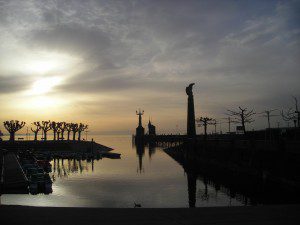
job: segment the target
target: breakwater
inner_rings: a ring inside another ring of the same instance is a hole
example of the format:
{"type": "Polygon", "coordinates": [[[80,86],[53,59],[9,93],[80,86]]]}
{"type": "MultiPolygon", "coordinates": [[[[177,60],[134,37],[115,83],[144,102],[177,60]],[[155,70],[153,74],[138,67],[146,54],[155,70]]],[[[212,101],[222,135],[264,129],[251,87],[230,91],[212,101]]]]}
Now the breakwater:
{"type": "MultiPolygon", "coordinates": [[[[299,175],[300,167],[300,154],[297,152],[265,149],[261,147],[264,145],[254,145],[247,141],[243,141],[244,144],[230,143],[225,144],[220,141],[194,142],[187,142],[181,145],[170,147],[164,151],[181,165],[189,177],[195,177],[213,183],[217,190],[222,186],[229,189],[234,190],[238,193],[250,197],[254,204],[264,203],[262,204],[289,203],[300,203],[300,198],[296,196],[300,186],[300,179],[299,175]]],[[[192,196],[191,199],[196,198],[192,196]]]]}
{"type": "Polygon", "coordinates": [[[108,147],[92,141],[62,141],[49,140],[45,141],[1,141],[0,144],[0,148],[15,152],[25,150],[47,151],[64,151],[85,152],[97,151],[106,152],[110,151],[113,149],[108,147]]]}

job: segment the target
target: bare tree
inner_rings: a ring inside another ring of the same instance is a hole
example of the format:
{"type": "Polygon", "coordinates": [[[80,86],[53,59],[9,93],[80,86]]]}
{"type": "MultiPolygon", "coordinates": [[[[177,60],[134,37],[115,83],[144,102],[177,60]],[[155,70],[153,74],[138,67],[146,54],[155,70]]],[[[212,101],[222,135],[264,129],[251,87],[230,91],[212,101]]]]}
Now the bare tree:
{"type": "Polygon", "coordinates": [[[73,133],[73,141],[75,141],[76,137],[75,139],[76,134],[78,131],[78,124],[76,123],[71,123],[71,130],[73,133]]]}
{"type": "Polygon", "coordinates": [[[38,126],[40,126],[43,131],[44,135],[44,141],[48,140],[47,139],[47,133],[50,129],[51,131],[51,125],[50,120],[46,121],[42,121],[41,123],[39,122],[37,122],[38,126]]]}
{"type": "Polygon", "coordinates": [[[67,140],[70,140],[70,134],[72,130],[72,125],[71,127],[72,123],[66,123],[65,125],[65,129],[67,132],[67,140]]]}
{"type": "Polygon", "coordinates": [[[54,140],[56,140],[56,136],[59,129],[59,126],[60,124],[54,121],[52,121],[50,125],[50,126],[53,131],[53,136],[54,134],[53,139],[54,140]]]}
{"type": "Polygon", "coordinates": [[[21,122],[17,120],[10,120],[12,121],[7,121],[3,122],[5,129],[9,132],[10,136],[10,141],[14,141],[15,139],[15,134],[16,132],[24,127],[26,123],[22,121],[23,122],[21,122]]]}
{"type": "Polygon", "coordinates": [[[34,130],[31,126],[31,130],[34,134],[34,140],[37,141],[37,137],[38,133],[41,129],[41,128],[38,122],[34,122],[33,125],[35,126],[34,130]]]}
{"type": "Polygon", "coordinates": [[[289,110],[283,111],[282,109],[281,113],[282,119],[288,123],[288,127],[289,125],[289,121],[293,121],[294,125],[294,127],[297,127],[297,118],[296,114],[292,109],[292,108],[287,109],[289,110]]]}
{"type": "Polygon", "coordinates": [[[207,126],[209,125],[213,125],[214,123],[210,121],[213,121],[213,119],[208,117],[201,117],[197,119],[196,120],[196,121],[199,127],[203,126],[204,128],[204,138],[206,141],[207,137],[207,126]]]}
{"type": "Polygon", "coordinates": [[[228,115],[233,117],[233,120],[231,122],[239,124],[241,124],[243,129],[244,134],[246,134],[246,130],[245,125],[246,123],[250,123],[254,122],[253,115],[256,114],[253,109],[251,110],[249,110],[246,108],[237,107],[239,108],[239,111],[227,110],[228,111],[228,115]]]}
{"type": "Polygon", "coordinates": [[[64,133],[66,129],[67,131],[67,123],[65,122],[60,122],[59,131],[59,132],[61,136],[60,138],[58,134],[58,140],[64,140],[64,133]]]}
{"type": "Polygon", "coordinates": [[[87,129],[88,129],[88,125],[84,125],[83,123],[80,123],[78,127],[78,139],[80,142],[81,138],[81,132],[87,129]]]}

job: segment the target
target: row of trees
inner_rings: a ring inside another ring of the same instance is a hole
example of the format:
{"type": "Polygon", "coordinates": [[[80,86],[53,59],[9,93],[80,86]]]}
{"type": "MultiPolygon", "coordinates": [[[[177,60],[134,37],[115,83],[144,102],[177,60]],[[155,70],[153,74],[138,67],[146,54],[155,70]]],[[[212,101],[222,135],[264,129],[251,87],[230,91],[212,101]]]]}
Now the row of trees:
{"type": "MultiPolygon", "coordinates": [[[[268,126],[269,130],[270,128],[270,118],[274,116],[280,116],[278,115],[271,114],[278,109],[270,110],[266,110],[263,112],[259,113],[255,113],[253,109],[252,110],[248,110],[247,108],[238,107],[238,110],[227,110],[228,119],[229,131],[230,133],[230,127],[231,123],[240,124],[242,130],[245,135],[246,131],[246,124],[254,122],[253,116],[256,114],[263,114],[262,116],[267,118],[268,126]]],[[[287,122],[291,121],[294,123],[294,127],[296,127],[300,128],[300,113],[298,109],[298,102],[296,97],[293,97],[295,104],[294,109],[290,108],[286,111],[281,110],[281,116],[283,120],[287,122]]],[[[207,117],[201,117],[195,120],[200,127],[204,126],[204,133],[205,139],[207,136],[207,129],[208,125],[214,125],[216,130],[217,121],[215,119],[207,117]]]]}
{"type": "MultiPolygon", "coordinates": [[[[88,129],[88,125],[86,125],[82,123],[76,123],[58,122],[47,120],[49,121],[40,121],[42,122],[37,121],[32,123],[33,127],[31,127],[31,130],[34,134],[34,140],[37,140],[38,133],[41,131],[43,135],[43,138],[46,142],[47,138],[47,134],[51,129],[53,132],[53,140],[66,140],[64,139],[70,140],[70,136],[72,132],[72,140],[76,140],[76,135],[77,133],[77,138],[80,142],[82,132],[88,129]],[[65,137],[65,132],[67,135],[66,139],[65,137]]],[[[14,141],[15,139],[15,134],[16,132],[24,127],[26,123],[22,121],[23,122],[21,122],[17,120],[12,120],[10,121],[5,121],[4,124],[5,129],[9,132],[10,136],[10,141],[14,141]]]]}

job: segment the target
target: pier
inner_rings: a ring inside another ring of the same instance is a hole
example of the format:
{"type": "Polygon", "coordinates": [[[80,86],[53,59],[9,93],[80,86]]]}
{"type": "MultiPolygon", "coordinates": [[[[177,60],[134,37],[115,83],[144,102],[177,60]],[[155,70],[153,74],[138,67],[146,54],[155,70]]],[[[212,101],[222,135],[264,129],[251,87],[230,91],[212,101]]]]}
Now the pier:
{"type": "Polygon", "coordinates": [[[28,193],[28,182],[27,178],[22,169],[15,154],[11,152],[8,152],[3,155],[3,160],[1,182],[1,190],[2,194],[7,193],[5,194],[28,193]]]}

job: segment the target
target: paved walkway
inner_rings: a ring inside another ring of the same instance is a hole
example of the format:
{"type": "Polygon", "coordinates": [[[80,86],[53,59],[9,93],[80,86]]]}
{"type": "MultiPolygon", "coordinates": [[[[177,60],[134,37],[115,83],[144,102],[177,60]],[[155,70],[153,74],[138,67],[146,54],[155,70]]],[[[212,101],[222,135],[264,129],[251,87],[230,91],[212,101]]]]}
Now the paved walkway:
{"type": "Polygon", "coordinates": [[[2,193],[25,193],[27,192],[28,182],[26,177],[14,153],[9,152],[9,153],[4,154],[4,158],[3,179],[4,181],[2,193]]]}
{"type": "Polygon", "coordinates": [[[226,225],[258,225],[260,224],[265,225],[278,224],[283,225],[300,224],[300,205],[295,205],[279,206],[275,205],[273,206],[260,206],[238,207],[222,207],[185,209],[181,208],[167,209],[145,209],[141,208],[131,209],[116,209],[94,208],[66,208],[44,207],[7,206],[0,206],[0,211],[1,225],[12,224],[49,225],[67,225],[82,224],[86,225],[93,224],[112,224],[133,225],[137,224],[158,225],[156,224],[165,225],[192,224],[199,225],[203,224],[226,225]]]}

